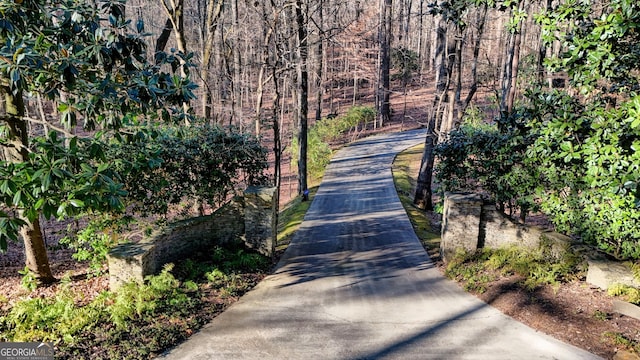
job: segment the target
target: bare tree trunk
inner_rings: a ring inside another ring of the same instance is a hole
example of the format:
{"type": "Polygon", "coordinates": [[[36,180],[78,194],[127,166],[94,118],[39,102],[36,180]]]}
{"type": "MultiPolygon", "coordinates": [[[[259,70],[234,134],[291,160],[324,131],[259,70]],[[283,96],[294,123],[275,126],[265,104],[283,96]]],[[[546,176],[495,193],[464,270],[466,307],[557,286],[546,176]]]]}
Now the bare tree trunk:
{"type": "Polygon", "coordinates": [[[454,94],[453,96],[449,90],[446,96],[447,105],[440,128],[439,133],[439,142],[444,140],[449,132],[453,128],[454,119],[456,116],[455,108],[456,104],[456,98],[454,94]]]}
{"type": "Polygon", "coordinates": [[[473,50],[473,59],[471,67],[471,78],[472,82],[468,93],[464,101],[460,107],[461,114],[463,115],[478,89],[478,79],[477,72],[479,55],[485,28],[488,6],[485,2],[477,16],[477,32],[473,50]]]}
{"type": "Polygon", "coordinates": [[[418,46],[417,45],[418,51],[418,60],[420,65],[420,69],[421,79],[424,72],[425,63],[423,54],[427,54],[426,58],[429,58],[430,51],[429,47],[424,45],[424,15],[425,17],[424,8],[424,0],[420,0],[418,19],[419,19],[419,23],[418,46]]]}
{"type": "Polygon", "coordinates": [[[438,135],[435,131],[442,120],[442,112],[443,102],[446,101],[446,91],[448,87],[449,78],[447,53],[447,40],[448,30],[445,21],[442,17],[438,17],[436,33],[436,50],[434,61],[437,70],[436,74],[434,102],[427,127],[427,133],[425,141],[425,147],[418,176],[416,192],[414,198],[414,203],[418,208],[426,210],[433,210],[432,190],[431,188],[433,168],[435,159],[434,152],[435,147],[438,141],[438,135]]]}
{"type": "Polygon", "coordinates": [[[255,120],[255,135],[260,137],[261,129],[261,115],[264,92],[265,74],[268,68],[269,64],[270,43],[273,35],[273,29],[278,20],[277,19],[277,13],[274,13],[274,26],[269,26],[268,16],[265,2],[262,2],[262,15],[263,39],[261,61],[261,65],[258,76],[256,95],[255,120]]]}
{"type": "Polygon", "coordinates": [[[299,127],[298,138],[299,148],[298,171],[298,179],[299,183],[298,190],[299,195],[303,195],[303,199],[306,200],[308,195],[307,166],[307,147],[308,125],[308,71],[307,67],[308,59],[308,39],[306,7],[302,0],[296,0],[295,12],[297,29],[298,47],[297,53],[298,57],[297,75],[298,85],[297,99],[298,105],[298,117],[299,127]]]}
{"type": "Polygon", "coordinates": [[[403,25],[404,36],[404,40],[405,48],[410,48],[411,39],[410,38],[410,34],[411,22],[413,2],[412,0],[405,0],[406,12],[406,16],[400,18],[400,21],[403,25]]]}
{"type": "Polygon", "coordinates": [[[279,199],[281,183],[281,161],[282,155],[281,132],[281,119],[280,115],[281,101],[281,93],[279,85],[279,80],[277,74],[277,68],[273,65],[271,77],[274,89],[274,94],[272,104],[272,117],[273,125],[274,147],[275,162],[274,167],[274,181],[276,188],[276,193],[279,199]]]}
{"type": "MultiPolygon", "coordinates": [[[[184,0],[161,0],[161,4],[168,18],[171,22],[174,32],[178,50],[184,54],[187,54],[187,43],[184,25],[184,0]]],[[[189,119],[187,116],[191,108],[190,103],[184,102],[182,108],[183,108],[185,125],[189,125],[189,119]]],[[[184,66],[181,66],[180,74],[183,78],[187,76],[184,66]]],[[[184,61],[181,59],[181,65],[184,65],[184,61]]]]}
{"type": "Polygon", "coordinates": [[[417,183],[416,192],[414,198],[414,204],[421,209],[430,211],[434,209],[433,205],[431,185],[432,181],[432,175],[435,158],[434,155],[434,150],[437,143],[437,135],[434,130],[436,129],[436,114],[434,113],[429,116],[429,122],[427,126],[427,132],[424,151],[422,157],[417,183]]]}
{"type": "Polygon", "coordinates": [[[404,29],[404,21],[405,17],[404,15],[406,7],[405,0],[399,0],[399,2],[397,2],[398,8],[398,36],[398,43],[403,44],[403,41],[407,41],[406,40],[404,29]]]}
{"type": "Polygon", "coordinates": [[[392,0],[381,0],[379,34],[379,53],[380,63],[379,74],[380,83],[377,91],[378,95],[377,107],[378,113],[379,127],[390,121],[391,116],[390,101],[390,80],[391,50],[392,3],[392,0]]]}
{"type": "MultiPolygon", "coordinates": [[[[5,80],[0,76],[0,94],[4,96],[3,107],[4,113],[0,115],[0,120],[6,124],[5,139],[2,145],[4,161],[18,163],[28,161],[28,151],[29,141],[27,125],[24,119],[25,113],[25,106],[21,92],[14,94],[9,87],[5,85],[5,80]]],[[[26,266],[34,273],[38,281],[43,284],[55,282],[55,279],[51,271],[43,235],[40,224],[40,220],[37,216],[32,219],[26,216],[23,211],[19,210],[18,217],[26,223],[20,230],[21,235],[25,246],[26,266]]]]}
{"type": "MultiPolygon", "coordinates": [[[[502,80],[502,99],[500,109],[503,117],[512,114],[517,88],[517,79],[519,67],[520,49],[522,34],[522,19],[517,26],[514,33],[511,36],[508,49],[509,53],[505,62],[505,74],[502,80]]],[[[520,5],[522,10],[526,9],[527,0],[524,0],[520,5]]]]}
{"type": "Polygon", "coordinates": [[[325,32],[324,15],[324,0],[319,0],[318,9],[318,18],[317,22],[319,34],[316,50],[316,71],[315,75],[316,97],[316,105],[315,120],[318,121],[322,119],[322,106],[323,92],[322,87],[323,81],[324,51],[325,32]]]}
{"type": "MultiPolygon", "coordinates": [[[[447,134],[453,122],[453,118],[459,121],[462,116],[462,105],[461,101],[462,85],[462,73],[463,69],[462,62],[462,47],[466,37],[466,31],[464,34],[460,32],[460,28],[457,27],[455,43],[455,69],[456,85],[454,99],[450,99],[451,104],[458,105],[450,109],[449,117],[451,120],[448,128],[446,129],[447,134]]],[[[441,131],[441,136],[445,133],[441,131]]]]}
{"type": "Polygon", "coordinates": [[[234,25],[233,28],[233,35],[234,43],[232,47],[233,57],[232,97],[232,117],[241,125],[243,116],[241,76],[241,71],[242,61],[240,51],[240,24],[238,4],[238,0],[232,0],[232,13],[234,25]]]}
{"type": "Polygon", "coordinates": [[[161,0],[161,4],[168,18],[172,22],[172,27],[175,31],[175,35],[177,46],[179,51],[186,53],[187,46],[184,25],[184,0],[161,0]]]}
{"type": "Polygon", "coordinates": [[[214,42],[215,34],[224,4],[224,0],[216,0],[218,1],[209,0],[207,5],[203,28],[204,32],[203,37],[203,51],[201,67],[201,76],[203,83],[204,90],[201,101],[203,114],[206,119],[210,119],[212,115],[212,111],[211,90],[209,85],[210,79],[210,72],[211,60],[213,56],[214,42]]]}

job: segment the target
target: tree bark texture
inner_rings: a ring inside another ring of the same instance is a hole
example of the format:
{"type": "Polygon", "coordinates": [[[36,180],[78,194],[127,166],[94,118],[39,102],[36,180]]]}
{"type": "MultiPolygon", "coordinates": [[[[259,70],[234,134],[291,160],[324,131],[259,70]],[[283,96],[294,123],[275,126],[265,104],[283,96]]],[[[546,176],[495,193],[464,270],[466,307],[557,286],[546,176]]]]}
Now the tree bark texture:
{"type": "Polygon", "coordinates": [[[297,0],[295,10],[297,30],[298,46],[297,54],[298,58],[297,74],[298,88],[297,98],[298,106],[298,121],[299,125],[298,138],[299,148],[298,171],[298,192],[301,196],[307,194],[308,189],[307,170],[308,108],[308,70],[307,66],[308,60],[308,37],[306,13],[306,8],[303,0],[297,0]]]}
{"type": "MultiPolygon", "coordinates": [[[[25,104],[21,93],[13,94],[9,87],[3,85],[0,89],[0,93],[4,94],[4,114],[1,114],[3,122],[7,125],[7,132],[5,144],[3,144],[3,153],[5,161],[18,163],[28,161],[28,150],[29,142],[27,124],[24,119],[25,113],[25,104]]],[[[50,283],[56,281],[51,271],[48,257],[39,218],[30,219],[23,215],[23,211],[18,210],[18,217],[26,223],[20,231],[25,248],[26,266],[33,272],[40,283],[50,283]]],[[[0,82],[5,80],[0,78],[0,82]]]]}
{"type": "Polygon", "coordinates": [[[207,2],[205,18],[203,29],[203,50],[201,69],[201,76],[204,88],[201,101],[203,114],[206,119],[210,119],[212,116],[212,110],[211,97],[212,92],[210,86],[210,74],[211,60],[213,56],[214,44],[214,40],[218,24],[222,11],[224,0],[211,0],[207,2]]]}
{"type": "Polygon", "coordinates": [[[323,92],[322,86],[323,82],[324,52],[325,31],[324,18],[324,0],[319,0],[318,9],[318,18],[317,22],[318,30],[318,42],[316,46],[316,55],[315,53],[316,61],[315,83],[316,91],[316,103],[315,120],[317,121],[321,120],[322,116],[323,92]]]}
{"type": "MultiPolygon", "coordinates": [[[[517,77],[519,69],[520,52],[522,35],[523,19],[516,26],[516,28],[509,38],[509,45],[507,49],[508,53],[506,58],[504,76],[502,80],[502,99],[500,108],[502,116],[509,116],[513,111],[514,102],[517,91],[517,77]]],[[[527,0],[524,0],[520,5],[522,12],[526,7],[527,0]]]]}
{"type": "Polygon", "coordinates": [[[438,125],[442,120],[443,112],[443,102],[446,101],[446,91],[449,84],[447,50],[447,38],[448,30],[444,19],[440,17],[437,21],[435,54],[434,61],[436,67],[435,92],[433,107],[430,114],[427,126],[427,133],[425,141],[425,146],[421,162],[420,170],[418,175],[416,191],[414,198],[414,204],[419,208],[425,210],[433,210],[432,191],[431,187],[435,157],[434,150],[438,140],[438,135],[436,132],[438,125]]]}
{"type": "Polygon", "coordinates": [[[378,101],[377,105],[379,124],[382,127],[385,123],[389,122],[391,117],[390,98],[390,78],[391,52],[392,0],[381,0],[382,2],[380,11],[379,48],[380,67],[379,72],[379,76],[380,82],[377,95],[378,101]]]}

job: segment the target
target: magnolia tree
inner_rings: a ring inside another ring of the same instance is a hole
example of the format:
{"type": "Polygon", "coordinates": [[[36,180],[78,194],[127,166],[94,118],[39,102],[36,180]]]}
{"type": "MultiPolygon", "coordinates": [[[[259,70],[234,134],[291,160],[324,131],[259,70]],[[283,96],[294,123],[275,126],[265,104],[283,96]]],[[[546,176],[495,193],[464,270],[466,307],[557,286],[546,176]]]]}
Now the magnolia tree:
{"type": "Polygon", "coordinates": [[[116,1],[101,1],[97,4],[81,0],[46,1],[42,0],[0,0],[0,7],[0,119],[0,202],[0,249],[6,250],[8,240],[22,239],[25,245],[26,265],[41,282],[52,282],[54,278],[50,269],[40,223],[40,218],[63,218],[86,212],[123,210],[125,194],[119,176],[106,156],[105,145],[108,139],[126,139],[132,132],[155,120],[174,120],[184,122],[184,104],[192,99],[194,84],[189,80],[190,57],[183,54],[157,54],[158,62],[147,62],[143,22],[136,22],[134,33],[129,33],[130,23],[125,20],[123,3],[116,1]],[[40,117],[27,114],[26,104],[34,99],[40,99],[57,107],[54,119],[43,111],[40,117]],[[38,123],[42,125],[48,135],[41,137],[30,137],[32,125],[38,123]],[[72,135],[81,125],[89,136],[80,137],[72,135]]]}
{"type": "Polygon", "coordinates": [[[542,26],[544,40],[550,43],[556,41],[562,44],[563,53],[546,61],[553,71],[567,73],[574,91],[540,88],[527,91],[527,103],[509,116],[498,119],[496,126],[467,124],[454,131],[436,151],[439,157],[438,176],[446,190],[457,190],[480,184],[498,203],[508,203],[519,207],[523,221],[527,211],[538,208],[546,214],[559,231],[579,236],[582,240],[619,259],[640,259],[640,104],[640,4],[635,0],[613,0],[604,2],[566,0],[535,17],[542,26]]]}
{"type": "Polygon", "coordinates": [[[548,61],[553,70],[567,72],[573,86],[581,92],[579,96],[558,92],[532,93],[529,97],[532,104],[529,125],[536,133],[537,137],[527,155],[538,160],[536,164],[541,174],[538,192],[544,194],[543,208],[560,229],[578,233],[584,240],[597,245],[603,250],[618,258],[640,259],[640,230],[637,225],[640,220],[640,67],[640,4],[635,0],[613,0],[604,2],[564,1],[536,18],[543,26],[543,37],[547,42],[559,41],[566,52],[548,61]]]}

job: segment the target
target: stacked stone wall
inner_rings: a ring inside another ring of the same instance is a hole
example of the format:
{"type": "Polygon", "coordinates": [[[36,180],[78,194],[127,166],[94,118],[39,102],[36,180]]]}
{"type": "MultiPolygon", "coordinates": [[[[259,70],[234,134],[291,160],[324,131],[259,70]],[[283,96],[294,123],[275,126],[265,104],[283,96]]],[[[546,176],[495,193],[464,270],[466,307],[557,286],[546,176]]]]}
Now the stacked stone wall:
{"type": "Polygon", "coordinates": [[[515,245],[527,248],[538,248],[545,241],[549,243],[553,253],[559,256],[570,246],[570,238],[562,234],[515,222],[497,210],[494,204],[486,204],[480,195],[464,193],[447,193],[445,196],[441,240],[441,254],[446,262],[459,249],[471,251],[481,248],[490,248],[495,249],[506,246],[515,245]]]}
{"type": "MultiPolygon", "coordinates": [[[[571,239],[565,235],[515,222],[503,214],[492,204],[485,204],[480,196],[475,194],[446,193],[445,198],[442,225],[441,244],[441,254],[445,262],[451,259],[458,249],[472,251],[481,248],[488,248],[495,249],[506,246],[514,245],[526,248],[537,248],[542,245],[549,246],[552,254],[559,258],[566,253],[572,244],[571,239]]],[[[617,284],[640,288],[640,282],[626,263],[609,259],[594,250],[582,245],[583,250],[579,251],[572,247],[573,252],[584,256],[588,265],[586,282],[605,290],[617,284]]],[[[620,300],[614,300],[613,311],[640,319],[640,307],[620,300]]]]}
{"type": "Polygon", "coordinates": [[[210,248],[215,245],[236,244],[244,244],[266,256],[274,256],[276,237],[276,204],[274,200],[275,188],[249,188],[243,197],[239,197],[219,209],[211,215],[189,219],[162,226],[138,242],[122,244],[111,250],[107,257],[109,270],[110,289],[116,289],[124,283],[132,280],[142,282],[147,275],[157,274],[164,265],[187,257],[195,252],[210,248]]]}

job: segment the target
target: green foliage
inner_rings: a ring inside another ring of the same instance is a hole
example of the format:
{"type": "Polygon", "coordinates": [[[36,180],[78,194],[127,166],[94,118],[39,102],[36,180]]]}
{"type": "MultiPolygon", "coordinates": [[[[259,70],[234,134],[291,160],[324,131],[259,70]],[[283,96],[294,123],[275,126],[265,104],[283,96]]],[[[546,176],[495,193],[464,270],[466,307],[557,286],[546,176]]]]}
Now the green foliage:
{"type": "Polygon", "coordinates": [[[19,274],[22,275],[21,283],[22,287],[26,289],[26,290],[33,291],[37,288],[37,279],[35,275],[29,268],[25,266],[26,267],[22,270],[18,271],[19,274]]]}
{"type": "Polygon", "coordinates": [[[526,149],[531,140],[522,124],[522,116],[518,113],[496,124],[487,124],[478,119],[471,107],[471,112],[460,127],[451,131],[445,141],[438,144],[434,152],[439,160],[435,170],[436,179],[440,182],[444,191],[475,191],[479,189],[488,192],[503,210],[506,204],[519,210],[523,214],[536,209],[537,205],[532,195],[537,184],[535,169],[527,166],[526,149]]]}
{"type": "Polygon", "coordinates": [[[461,128],[453,132],[450,139],[438,149],[441,162],[437,175],[448,190],[472,188],[476,185],[489,192],[498,203],[513,202],[524,212],[538,205],[560,231],[576,235],[619,259],[640,259],[640,185],[640,71],[640,4],[632,0],[614,0],[607,3],[600,12],[593,12],[592,4],[586,1],[566,1],[536,16],[543,29],[543,39],[549,44],[558,40],[567,52],[547,61],[553,71],[568,72],[571,83],[581,90],[582,96],[574,96],[558,91],[530,90],[527,95],[528,103],[514,115],[499,120],[495,129],[461,128]]]}
{"type": "Polygon", "coordinates": [[[474,252],[466,252],[461,249],[454,254],[454,257],[448,261],[445,271],[445,276],[463,282],[465,290],[479,293],[483,293],[487,290],[486,286],[488,282],[495,280],[495,276],[484,271],[485,266],[484,262],[491,253],[486,250],[481,250],[474,252]]]}
{"type": "Polygon", "coordinates": [[[102,294],[91,304],[84,307],[76,306],[72,293],[68,290],[63,290],[54,298],[39,298],[27,299],[17,302],[5,317],[0,319],[0,327],[3,341],[51,341],[57,343],[62,342],[73,343],[77,334],[83,329],[92,327],[95,323],[104,319],[104,310],[99,308],[97,304],[104,304],[107,294],[102,294]]]}
{"type": "Polygon", "coordinates": [[[571,82],[580,88],[584,94],[592,93],[595,89],[622,93],[638,90],[640,78],[637,71],[640,64],[640,4],[633,0],[613,0],[608,2],[600,12],[593,11],[592,4],[587,1],[569,1],[558,4],[553,10],[541,13],[536,19],[543,27],[543,40],[549,43],[559,40],[566,52],[558,58],[548,60],[548,63],[554,71],[567,71],[571,82]]]}
{"type": "Polygon", "coordinates": [[[221,286],[225,286],[229,283],[234,281],[235,274],[247,272],[262,272],[267,270],[271,264],[270,259],[257,253],[246,251],[244,249],[233,247],[215,246],[210,252],[210,257],[204,257],[197,259],[188,259],[180,263],[174,271],[178,277],[190,281],[207,281],[215,287],[221,286]]]}
{"type": "Polygon", "coordinates": [[[227,274],[226,274],[218,268],[215,268],[210,271],[205,273],[205,278],[211,283],[215,286],[218,286],[228,281],[229,278],[227,274]]]}
{"type": "Polygon", "coordinates": [[[616,108],[609,107],[612,99],[607,97],[595,97],[586,103],[563,92],[530,91],[527,95],[530,103],[507,118],[501,119],[494,125],[466,123],[451,133],[446,141],[438,145],[436,153],[440,161],[436,169],[436,176],[447,191],[468,191],[480,189],[488,192],[497,203],[515,205],[522,213],[539,208],[549,217],[558,231],[578,235],[585,241],[618,258],[640,259],[640,229],[636,225],[640,220],[640,188],[637,184],[640,178],[640,128],[632,126],[638,117],[634,113],[637,105],[640,110],[640,97],[636,105],[636,97],[616,108]]]}
{"type": "Polygon", "coordinates": [[[534,92],[529,95],[532,100],[529,125],[536,131],[536,139],[527,151],[532,166],[536,166],[540,172],[540,184],[538,188],[542,209],[551,219],[560,231],[577,234],[585,241],[618,258],[640,259],[640,229],[636,226],[640,218],[640,193],[637,185],[640,175],[640,129],[632,126],[635,117],[630,114],[628,101],[617,108],[609,107],[610,98],[595,98],[583,103],[565,93],[555,92],[550,93],[534,92]]]}
{"type": "MultiPolygon", "coordinates": [[[[21,208],[27,218],[33,221],[41,214],[48,218],[64,218],[74,216],[87,211],[112,212],[121,211],[124,207],[122,199],[126,194],[121,185],[116,182],[117,176],[113,171],[111,164],[104,162],[103,145],[97,138],[91,139],[71,138],[66,145],[64,140],[54,132],[50,132],[47,138],[33,138],[32,151],[29,155],[29,160],[21,163],[0,162],[0,201],[10,209],[9,213],[0,212],[0,234],[4,235],[3,239],[16,239],[19,228],[16,224],[21,223],[17,215],[17,210],[21,208]]],[[[2,241],[2,249],[6,248],[6,242],[2,241]]]]}
{"type": "Polygon", "coordinates": [[[346,133],[352,130],[356,130],[358,126],[372,122],[375,118],[375,111],[373,108],[364,106],[353,106],[345,114],[334,118],[325,118],[315,123],[309,130],[309,137],[316,136],[323,142],[329,142],[334,141],[346,133]]]}
{"type": "Polygon", "coordinates": [[[214,265],[214,270],[220,266],[226,273],[262,270],[266,269],[270,263],[269,258],[254,252],[248,252],[241,248],[229,248],[217,246],[213,250],[213,254],[212,258],[214,265]]]}
{"type": "Polygon", "coordinates": [[[610,314],[609,314],[598,309],[597,308],[594,312],[593,317],[598,320],[601,321],[605,321],[611,319],[610,314]]]}
{"type": "Polygon", "coordinates": [[[615,332],[608,331],[603,334],[603,338],[610,340],[617,348],[621,346],[631,351],[640,352],[640,344],[638,341],[631,339],[623,334],[615,332]]]}
{"type": "Polygon", "coordinates": [[[548,43],[559,40],[566,52],[547,62],[554,71],[567,71],[572,84],[579,87],[585,99],[558,92],[547,93],[535,92],[529,96],[532,101],[532,126],[539,135],[530,153],[538,159],[547,193],[548,201],[542,206],[561,230],[570,230],[617,258],[640,259],[640,231],[636,225],[640,219],[640,151],[640,98],[638,94],[640,83],[638,72],[640,68],[640,4],[631,0],[612,0],[596,15],[588,2],[567,2],[538,16],[537,21],[543,26],[543,39],[548,43]]]}
{"type": "Polygon", "coordinates": [[[61,124],[68,128],[74,128],[78,119],[82,119],[86,128],[92,129],[98,126],[116,129],[138,121],[138,116],[156,116],[154,109],[174,110],[179,113],[181,104],[194,98],[192,91],[195,85],[187,77],[181,78],[175,75],[181,70],[188,74],[192,64],[190,54],[158,54],[159,65],[167,65],[176,72],[167,73],[159,70],[160,66],[148,60],[145,39],[149,34],[144,31],[144,25],[140,19],[134,33],[128,33],[130,22],[124,15],[119,1],[100,1],[94,4],[77,1],[62,3],[31,0],[19,2],[3,2],[2,10],[3,20],[0,27],[0,55],[11,61],[0,61],[0,71],[9,82],[9,87],[14,94],[25,92],[39,93],[52,100],[59,100],[58,109],[61,124]]]}
{"type": "Polygon", "coordinates": [[[256,253],[250,253],[243,251],[245,250],[240,249],[228,260],[223,263],[224,268],[228,271],[245,271],[253,269],[264,268],[268,263],[268,259],[261,255],[256,253]]]}
{"type": "Polygon", "coordinates": [[[523,277],[522,285],[530,291],[541,285],[546,284],[554,285],[576,278],[580,273],[580,260],[570,252],[566,252],[560,257],[553,255],[548,246],[544,245],[537,249],[528,249],[515,246],[496,249],[484,249],[473,252],[458,251],[447,264],[445,275],[460,281],[465,281],[465,289],[483,293],[486,289],[486,283],[494,280],[496,271],[504,275],[516,274],[523,277]]]}
{"type": "Polygon", "coordinates": [[[144,318],[145,316],[152,315],[160,311],[164,312],[171,311],[186,311],[193,305],[192,301],[187,295],[179,280],[175,278],[171,272],[173,268],[173,264],[167,264],[163,269],[159,275],[146,277],[145,284],[138,284],[134,282],[128,283],[122,286],[115,296],[113,304],[108,309],[110,314],[110,318],[117,328],[125,328],[129,322],[144,318]]]}
{"type": "Polygon", "coordinates": [[[0,315],[0,341],[53,341],[58,348],[60,357],[85,358],[89,349],[93,357],[103,359],[117,358],[146,359],[152,352],[159,353],[176,344],[207,321],[211,317],[198,318],[207,312],[202,310],[211,308],[211,314],[220,311],[217,305],[213,307],[203,292],[213,288],[224,296],[239,296],[255,284],[253,277],[246,277],[241,271],[256,262],[260,262],[262,267],[250,271],[261,272],[269,267],[269,261],[256,261],[249,253],[218,247],[212,253],[217,262],[190,260],[182,262],[174,269],[172,264],[166,265],[160,274],[147,277],[142,285],[134,282],[123,285],[117,292],[103,292],[90,302],[83,304],[79,301],[83,294],[74,293],[70,288],[66,288],[53,298],[41,297],[16,301],[9,310],[0,315]]]}
{"type": "MultiPolygon", "coordinates": [[[[74,250],[73,258],[78,261],[88,261],[90,271],[87,276],[98,276],[103,274],[107,259],[107,255],[110,250],[119,243],[119,238],[115,231],[111,231],[110,228],[115,223],[124,221],[126,224],[126,219],[117,218],[115,219],[105,218],[99,218],[89,222],[85,228],[75,233],[68,231],[68,235],[59,240],[60,244],[65,245],[74,250]]],[[[122,227],[118,226],[115,230],[118,230],[122,227]]]]}
{"type": "Polygon", "coordinates": [[[609,296],[619,296],[625,298],[626,301],[640,306],[640,289],[626,285],[620,284],[615,284],[611,286],[607,289],[609,296]]]}
{"type": "MultiPolygon", "coordinates": [[[[324,170],[329,163],[333,152],[328,142],[324,141],[318,131],[314,130],[314,127],[311,127],[308,134],[307,141],[308,148],[307,155],[307,166],[308,174],[313,178],[319,178],[323,175],[324,170]]],[[[292,141],[291,149],[292,155],[296,167],[297,165],[299,146],[297,138],[292,141]]]]}
{"type": "Polygon", "coordinates": [[[535,250],[513,247],[501,248],[493,251],[486,263],[492,269],[499,270],[504,273],[514,273],[525,277],[524,285],[529,289],[533,289],[542,284],[549,284],[556,285],[563,281],[568,281],[574,279],[580,271],[580,261],[578,257],[567,251],[562,253],[562,257],[558,258],[552,254],[548,246],[542,246],[535,250]]]}
{"type": "Polygon", "coordinates": [[[0,40],[0,90],[3,104],[13,114],[0,124],[0,147],[21,155],[0,161],[0,200],[3,210],[0,214],[0,251],[6,250],[8,240],[18,240],[18,230],[24,223],[24,218],[34,221],[38,216],[65,218],[84,212],[101,212],[122,211],[124,191],[119,178],[104,155],[108,134],[117,134],[127,127],[141,126],[157,120],[183,122],[192,115],[184,113],[182,105],[194,98],[194,85],[189,78],[192,56],[186,53],[157,54],[158,61],[148,61],[143,22],[138,20],[135,33],[129,33],[129,26],[119,1],[100,1],[94,4],[80,1],[55,2],[27,0],[17,2],[5,1],[1,3],[0,40]],[[21,129],[30,119],[23,115],[27,96],[39,96],[56,104],[59,123],[47,125],[52,131],[40,138],[28,139],[21,129]],[[69,137],[65,139],[60,135],[76,128],[80,119],[87,131],[102,130],[92,138],[69,137]]]}
{"type": "Polygon", "coordinates": [[[133,137],[116,142],[108,149],[107,157],[113,161],[114,168],[120,173],[128,195],[126,199],[130,210],[147,215],[165,215],[172,205],[180,204],[186,198],[214,206],[222,203],[241,185],[251,185],[262,184],[266,182],[264,171],[267,167],[267,152],[255,138],[231,128],[225,129],[207,124],[193,124],[187,129],[176,127],[164,127],[138,133],[133,137]]]}
{"type": "Polygon", "coordinates": [[[127,283],[116,293],[104,292],[87,305],[78,306],[73,294],[69,289],[62,290],[55,298],[37,298],[18,301],[11,309],[5,317],[0,318],[0,326],[3,341],[50,341],[67,346],[75,344],[79,339],[84,337],[96,327],[109,329],[112,323],[115,331],[128,331],[138,321],[149,321],[160,312],[182,314],[188,313],[195,306],[195,302],[186,294],[198,291],[198,285],[190,281],[182,283],[171,274],[172,265],[168,265],[159,275],[147,277],[145,284],[127,283]]]}

